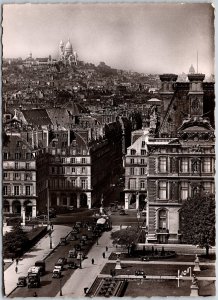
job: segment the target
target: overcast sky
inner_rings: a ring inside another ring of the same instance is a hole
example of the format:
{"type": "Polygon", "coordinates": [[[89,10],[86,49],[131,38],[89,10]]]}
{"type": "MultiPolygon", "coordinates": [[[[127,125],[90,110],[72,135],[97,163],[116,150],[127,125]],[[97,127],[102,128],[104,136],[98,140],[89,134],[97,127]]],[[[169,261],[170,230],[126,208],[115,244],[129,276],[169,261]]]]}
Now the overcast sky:
{"type": "Polygon", "coordinates": [[[58,49],[61,38],[66,44],[68,36],[81,61],[97,64],[102,61],[113,67],[147,73],[176,73],[187,72],[192,63],[196,69],[197,51],[199,59],[199,72],[209,74],[214,73],[214,12],[211,4],[136,4],[132,3],[120,4],[79,4],[12,4],[3,6],[3,57],[27,57],[30,51],[34,57],[45,57],[50,54],[54,57],[58,57],[58,49]]]}

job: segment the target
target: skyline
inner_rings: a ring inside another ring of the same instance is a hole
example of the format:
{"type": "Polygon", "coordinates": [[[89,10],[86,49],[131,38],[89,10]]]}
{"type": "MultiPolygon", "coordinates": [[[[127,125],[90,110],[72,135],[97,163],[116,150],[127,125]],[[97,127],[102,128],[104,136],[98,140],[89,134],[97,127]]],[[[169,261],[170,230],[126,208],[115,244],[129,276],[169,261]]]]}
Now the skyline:
{"type": "Polygon", "coordinates": [[[197,54],[198,50],[198,71],[209,75],[214,73],[214,8],[209,4],[152,4],[144,3],[106,4],[102,3],[94,4],[80,3],[74,4],[9,4],[3,5],[3,58],[10,58],[21,57],[26,58],[31,51],[34,57],[46,57],[50,55],[54,58],[58,57],[60,39],[66,43],[69,37],[73,47],[78,54],[79,60],[97,64],[101,61],[114,68],[145,73],[187,73],[192,63],[196,71],[197,54]]]}

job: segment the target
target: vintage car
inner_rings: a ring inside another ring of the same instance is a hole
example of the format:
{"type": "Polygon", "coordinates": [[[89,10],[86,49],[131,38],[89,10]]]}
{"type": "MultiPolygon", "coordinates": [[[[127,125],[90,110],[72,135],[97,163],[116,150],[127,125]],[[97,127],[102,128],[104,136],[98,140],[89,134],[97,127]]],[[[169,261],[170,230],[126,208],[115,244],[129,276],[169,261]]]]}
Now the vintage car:
{"type": "Polygon", "coordinates": [[[76,263],[74,262],[68,262],[68,266],[67,264],[68,269],[77,269],[78,267],[76,263]]]}
{"type": "Polygon", "coordinates": [[[144,276],[145,274],[143,270],[136,270],[135,273],[136,276],[144,276]]]}
{"type": "Polygon", "coordinates": [[[61,273],[61,268],[54,267],[56,268],[53,269],[52,278],[60,278],[62,274],[61,273]]]}
{"type": "Polygon", "coordinates": [[[25,276],[21,276],[19,277],[18,278],[17,287],[25,287],[27,284],[27,278],[25,276]]]}

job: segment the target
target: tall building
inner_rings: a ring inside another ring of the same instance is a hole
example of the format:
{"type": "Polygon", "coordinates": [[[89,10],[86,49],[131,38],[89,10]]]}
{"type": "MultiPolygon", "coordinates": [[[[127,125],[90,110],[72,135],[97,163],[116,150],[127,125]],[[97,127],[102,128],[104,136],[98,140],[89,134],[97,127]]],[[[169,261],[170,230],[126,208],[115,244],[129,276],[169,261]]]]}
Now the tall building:
{"type": "MultiPolygon", "coordinates": [[[[142,156],[139,152],[143,138],[143,134],[136,140],[128,150],[126,158],[126,185],[125,189],[126,197],[126,209],[129,204],[129,193],[132,192],[136,200],[136,196],[141,193],[139,184],[134,186],[135,189],[129,190],[131,181],[139,179],[146,181],[147,197],[145,200],[147,211],[146,220],[147,218],[146,241],[152,243],[178,243],[181,237],[180,232],[180,209],[182,204],[188,197],[192,197],[197,193],[214,193],[215,189],[214,184],[215,147],[214,124],[214,83],[203,82],[205,75],[190,72],[188,75],[189,82],[177,82],[177,76],[173,74],[164,74],[160,76],[162,82],[162,86],[159,92],[161,103],[159,108],[153,111],[157,113],[155,118],[150,113],[150,123],[149,134],[147,138],[145,147],[147,151],[146,157],[142,156]],[[146,160],[148,164],[147,171],[143,178],[139,172],[141,167],[140,160],[142,159],[146,160]],[[135,161],[139,165],[134,165],[135,161]]],[[[139,204],[134,205],[133,201],[134,208],[138,208],[139,204]]]]}

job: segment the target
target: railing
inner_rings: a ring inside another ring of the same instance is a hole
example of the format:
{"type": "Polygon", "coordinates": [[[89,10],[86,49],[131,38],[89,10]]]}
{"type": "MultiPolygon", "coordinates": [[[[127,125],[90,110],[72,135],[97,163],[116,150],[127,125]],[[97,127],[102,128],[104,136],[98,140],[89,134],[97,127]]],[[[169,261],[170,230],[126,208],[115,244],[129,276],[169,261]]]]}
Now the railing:
{"type": "Polygon", "coordinates": [[[169,229],[161,228],[163,229],[156,229],[156,233],[159,234],[168,234],[169,233],[169,229]]]}

